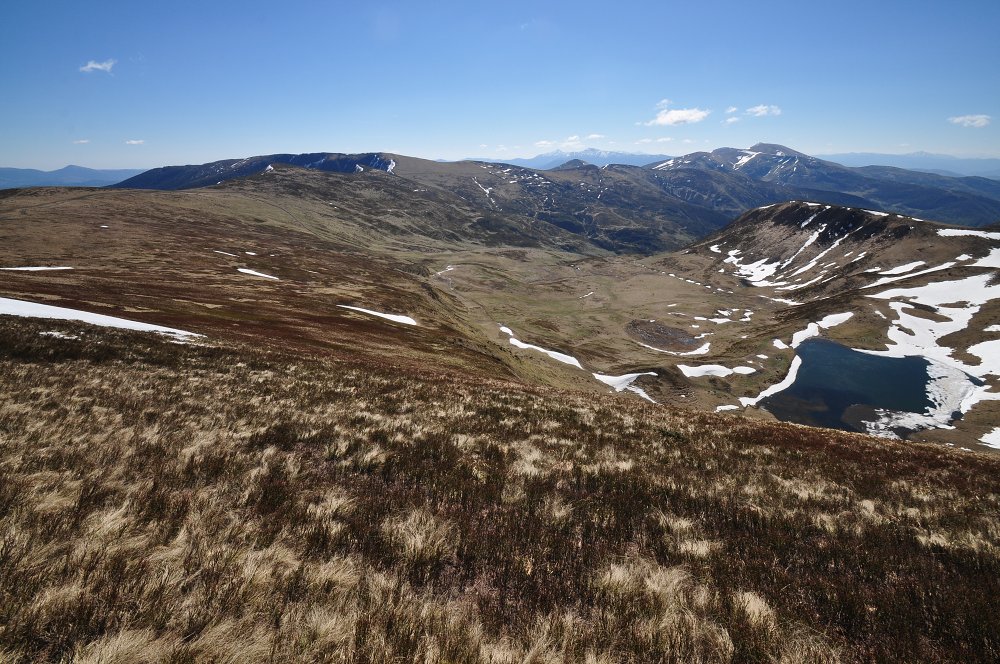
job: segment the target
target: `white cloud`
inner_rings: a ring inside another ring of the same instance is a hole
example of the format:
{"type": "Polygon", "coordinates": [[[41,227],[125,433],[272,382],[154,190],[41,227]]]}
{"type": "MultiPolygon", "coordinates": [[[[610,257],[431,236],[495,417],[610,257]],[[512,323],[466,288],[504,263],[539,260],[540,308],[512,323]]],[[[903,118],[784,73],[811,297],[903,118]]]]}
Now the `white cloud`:
{"type": "Polygon", "coordinates": [[[730,117],[725,119],[722,123],[722,124],[727,125],[732,125],[737,123],[741,121],[741,118],[737,117],[730,117]]]}
{"type": "Polygon", "coordinates": [[[574,135],[568,137],[560,143],[559,148],[564,151],[578,151],[585,148],[578,135],[574,135]]]}
{"type": "Polygon", "coordinates": [[[90,139],[79,139],[73,141],[72,140],[73,144],[79,145],[86,144],[90,143],[90,139]]]}
{"type": "Polygon", "coordinates": [[[127,145],[141,145],[145,143],[144,139],[130,139],[125,141],[126,146],[127,145]]]}
{"type": "Polygon", "coordinates": [[[657,103],[656,106],[657,109],[665,109],[669,107],[673,102],[669,99],[664,98],[657,103]]]}
{"type": "Polygon", "coordinates": [[[535,147],[544,148],[552,147],[556,144],[554,141],[546,140],[539,140],[534,143],[535,147]]]}
{"type": "Polygon", "coordinates": [[[487,149],[488,147],[488,145],[486,144],[480,144],[479,147],[481,149],[487,149]]]}
{"type": "Polygon", "coordinates": [[[663,143],[670,142],[674,140],[672,137],[660,137],[662,138],[657,138],[656,141],[658,143],[663,143]]]}
{"type": "Polygon", "coordinates": [[[102,71],[107,73],[111,73],[113,66],[118,62],[114,59],[110,59],[102,62],[98,62],[91,60],[85,65],[80,67],[79,71],[87,73],[98,71],[102,71]]]}
{"type": "Polygon", "coordinates": [[[657,106],[661,109],[653,120],[641,124],[648,126],[671,126],[697,123],[705,119],[712,111],[697,108],[681,109],[670,109],[666,107],[670,100],[662,100],[657,106]]]}
{"type": "Polygon", "coordinates": [[[949,122],[965,127],[978,128],[982,128],[988,126],[992,120],[991,116],[983,114],[978,114],[974,115],[957,116],[948,118],[949,122]]]}
{"type": "Polygon", "coordinates": [[[736,112],[739,110],[737,106],[731,106],[726,109],[725,113],[728,115],[736,112]]]}
{"type": "Polygon", "coordinates": [[[584,138],[587,140],[596,140],[605,138],[605,135],[597,133],[593,133],[588,135],[584,138]]]}
{"type": "Polygon", "coordinates": [[[780,107],[773,105],[766,105],[763,104],[746,109],[746,114],[754,117],[775,116],[781,115],[782,111],[780,107]]]}
{"type": "Polygon", "coordinates": [[[644,138],[636,141],[635,140],[635,144],[639,145],[652,143],[654,139],[648,138],[644,138]]]}

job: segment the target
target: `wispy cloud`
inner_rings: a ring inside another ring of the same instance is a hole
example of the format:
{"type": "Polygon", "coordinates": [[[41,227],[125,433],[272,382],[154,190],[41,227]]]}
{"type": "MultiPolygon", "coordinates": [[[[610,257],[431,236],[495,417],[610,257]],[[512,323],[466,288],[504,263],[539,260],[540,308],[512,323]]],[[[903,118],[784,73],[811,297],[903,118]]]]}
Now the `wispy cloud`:
{"type": "Polygon", "coordinates": [[[740,122],[741,118],[736,116],[732,116],[725,119],[722,123],[724,125],[732,125],[740,122]]]}
{"type": "Polygon", "coordinates": [[[983,114],[971,115],[957,116],[948,118],[949,122],[965,127],[978,128],[982,128],[988,126],[992,120],[991,116],[983,114]]]}
{"type": "Polygon", "coordinates": [[[534,143],[535,146],[541,148],[547,148],[552,147],[556,145],[555,141],[545,140],[539,140],[534,143]]]}
{"type": "Polygon", "coordinates": [[[78,145],[88,144],[90,143],[90,139],[76,139],[78,140],[73,140],[72,143],[78,145]]]}
{"type": "Polygon", "coordinates": [[[596,140],[605,138],[605,135],[597,133],[593,133],[588,135],[584,138],[587,140],[596,140]]]}
{"type": "Polygon", "coordinates": [[[746,109],[745,114],[755,117],[776,116],[783,114],[781,108],[775,105],[766,105],[762,104],[746,109]]]}
{"type": "Polygon", "coordinates": [[[705,119],[712,111],[698,108],[676,109],[668,108],[673,103],[668,99],[663,99],[657,104],[658,112],[655,118],[645,123],[637,123],[646,126],[672,126],[697,123],[705,119]]]}
{"type": "Polygon", "coordinates": [[[130,139],[125,141],[126,146],[127,145],[141,145],[145,143],[145,139],[130,139]]]}
{"type": "Polygon", "coordinates": [[[91,60],[87,62],[87,64],[80,67],[78,71],[89,73],[96,71],[102,71],[107,73],[111,73],[113,67],[118,61],[114,59],[108,59],[108,60],[101,62],[91,60]]]}
{"type": "Polygon", "coordinates": [[[726,109],[725,113],[728,115],[735,113],[739,110],[737,106],[731,106],[726,109]]]}

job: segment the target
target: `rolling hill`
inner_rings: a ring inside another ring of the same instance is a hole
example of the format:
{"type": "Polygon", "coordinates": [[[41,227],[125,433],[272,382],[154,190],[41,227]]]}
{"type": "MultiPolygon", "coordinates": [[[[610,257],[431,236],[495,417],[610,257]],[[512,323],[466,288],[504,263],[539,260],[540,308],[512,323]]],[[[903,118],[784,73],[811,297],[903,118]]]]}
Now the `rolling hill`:
{"type": "Polygon", "coordinates": [[[424,190],[459,196],[492,219],[518,224],[520,218],[543,221],[583,237],[607,251],[649,253],[678,248],[711,233],[749,209],[789,200],[810,200],[829,204],[885,210],[952,224],[984,226],[1000,222],[1000,187],[986,178],[954,178],[890,168],[848,168],[775,145],[759,144],[747,150],[723,148],[710,153],[695,153],[643,166],[616,164],[601,166],[561,159],[548,170],[536,170],[515,165],[486,162],[442,163],[389,154],[336,154],[270,155],[191,166],[157,168],[120,183],[115,187],[174,190],[211,186],[263,172],[282,164],[318,171],[360,175],[378,170],[406,179],[416,194],[424,190]]]}
{"type": "MultiPolygon", "coordinates": [[[[579,167],[545,173],[499,164],[441,164],[391,155],[380,168],[325,170],[270,162],[251,175],[184,190],[28,189],[0,193],[0,386],[0,648],[15,661],[210,660],[236,656],[277,661],[901,661],[994,661],[998,653],[998,461],[986,444],[996,431],[998,367],[980,344],[996,342],[1000,321],[994,290],[1000,234],[946,226],[865,208],[793,201],[754,207],[730,225],[705,223],[707,209],[663,192],[684,174],[629,166],[579,167]],[[865,350],[891,350],[906,342],[949,369],[943,379],[973,373],[964,415],[912,430],[904,442],[777,421],[760,397],[792,374],[796,344],[815,334],[865,350]],[[677,246],[695,236],[703,239],[673,251],[615,253],[630,246],[677,246]],[[565,213],[586,201],[586,214],[565,213]]],[[[732,207],[755,201],[753,190],[725,192],[726,170],[704,169],[732,207]]]]}

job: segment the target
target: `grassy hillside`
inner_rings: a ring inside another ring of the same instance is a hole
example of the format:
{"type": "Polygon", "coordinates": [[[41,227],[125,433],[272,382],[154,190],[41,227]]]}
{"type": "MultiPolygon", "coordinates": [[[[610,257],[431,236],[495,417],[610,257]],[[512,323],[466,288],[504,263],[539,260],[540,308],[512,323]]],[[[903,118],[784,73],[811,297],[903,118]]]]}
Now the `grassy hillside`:
{"type": "Polygon", "coordinates": [[[416,368],[362,355],[338,360],[230,343],[179,344],[150,335],[0,317],[0,660],[6,661],[633,662],[996,661],[1000,656],[1000,460],[985,455],[645,404],[635,400],[547,390],[450,371],[416,368]]]}

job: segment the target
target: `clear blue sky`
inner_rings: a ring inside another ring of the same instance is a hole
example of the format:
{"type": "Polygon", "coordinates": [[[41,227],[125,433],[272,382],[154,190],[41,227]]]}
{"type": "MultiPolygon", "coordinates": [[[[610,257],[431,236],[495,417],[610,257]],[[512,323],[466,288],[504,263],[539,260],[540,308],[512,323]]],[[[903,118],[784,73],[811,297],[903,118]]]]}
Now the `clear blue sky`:
{"type": "Polygon", "coordinates": [[[759,141],[776,142],[813,154],[855,151],[903,152],[924,151],[971,156],[1000,156],[1000,8],[998,0],[786,2],[672,1],[341,2],[297,0],[185,2],[3,0],[0,17],[0,165],[52,169],[71,163],[98,168],[150,167],[271,153],[389,151],[430,158],[530,156],[562,146],[673,154],[724,146],[745,147],[759,141]]]}

